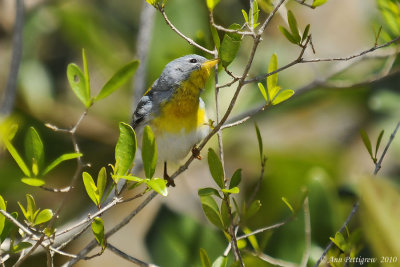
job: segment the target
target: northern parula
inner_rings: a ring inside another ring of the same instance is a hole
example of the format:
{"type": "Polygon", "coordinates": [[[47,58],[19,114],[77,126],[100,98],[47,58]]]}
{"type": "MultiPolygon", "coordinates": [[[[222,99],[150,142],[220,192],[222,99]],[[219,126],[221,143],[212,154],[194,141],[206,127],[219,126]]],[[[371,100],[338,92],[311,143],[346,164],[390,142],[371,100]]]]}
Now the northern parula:
{"type": "Polygon", "coordinates": [[[131,125],[139,137],[142,135],[144,126],[149,125],[154,133],[157,145],[158,158],[159,162],[164,162],[164,178],[168,181],[167,185],[175,186],[174,181],[168,177],[167,170],[167,161],[177,161],[185,157],[191,149],[205,137],[209,133],[210,129],[204,103],[200,96],[209,77],[211,70],[219,61],[218,59],[210,60],[198,55],[193,54],[184,56],[176,59],[168,63],[163,70],[160,77],[155,81],[151,87],[140,100],[134,113],[131,125]]]}

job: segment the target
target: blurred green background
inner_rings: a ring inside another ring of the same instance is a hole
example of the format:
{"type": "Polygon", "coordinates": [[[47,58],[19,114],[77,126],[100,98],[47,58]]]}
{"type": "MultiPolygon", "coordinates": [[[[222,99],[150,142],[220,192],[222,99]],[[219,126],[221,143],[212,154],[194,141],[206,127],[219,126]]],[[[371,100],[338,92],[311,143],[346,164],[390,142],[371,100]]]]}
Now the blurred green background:
{"type": "MultiPolygon", "coordinates": [[[[238,199],[239,204],[251,194],[260,173],[257,142],[253,121],[259,125],[264,143],[264,150],[268,158],[263,183],[257,198],[261,200],[262,208],[246,225],[252,230],[284,220],[290,216],[290,212],[280,198],[284,197],[294,204],[300,200],[303,187],[309,190],[312,238],[311,263],[318,258],[327,243],[344,221],[358,195],[363,198],[361,210],[351,222],[349,232],[361,231],[361,237],[356,243],[363,257],[400,257],[399,203],[400,137],[396,136],[377,179],[370,179],[374,166],[360,138],[359,129],[365,129],[374,144],[380,130],[385,129],[384,146],[400,117],[399,75],[392,75],[379,81],[353,88],[334,89],[329,87],[317,88],[297,96],[278,106],[258,114],[245,124],[223,131],[225,164],[229,177],[239,167],[244,171],[238,199]]],[[[20,128],[13,142],[19,151],[23,151],[23,140],[28,127],[35,126],[44,141],[47,163],[61,154],[74,151],[70,137],[62,133],[56,133],[44,126],[47,122],[62,128],[71,127],[85,109],[69,88],[66,77],[66,67],[71,61],[81,65],[81,48],[86,49],[93,92],[97,92],[119,67],[136,57],[140,16],[145,1],[68,0],[62,1],[26,0],[23,55],[18,81],[18,96],[12,116],[19,122],[20,128]]],[[[227,244],[224,236],[205,219],[197,193],[198,188],[214,185],[205,160],[195,162],[179,179],[167,198],[158,197],[127,226],[108,241],[136,258],[163,266],[200,266],[199,247],[206,248],[212,261],[222,254],[227,244]]],[[[294,12],[301,28],[310,23],[316,54],[307,51],[305,58],[341,57],[357,53],[374,45],[374,30],[383,24],[383,30],[391,33],[373,0],[332,0],[315,11],[291,1],[285,6],[294,12]]],[[[102,167],[114,162],[114,148],[118,135],[119,121],[129,122],[134,102],[133,81],[106,99],[94,105],[77,132],[79,145],[85,161],[92,165],[86,170],[94,174],[102,167]]],[[[175,34],[165,23],[160,14],[156,13],[149,48],[146,88],[158,77],[166,63],[179,56],[199,52],[175,34]]],[[[40,207],[56,209],[62,196],[21,184],[22,173],[7,151],[0,149],[0,193],[8,202],[8,211],[19,211],[16,201],[25,202],[25,193],[32,193],[40,207]]],[[[207,9],[203,0],[169,0],[165,10],[176,28],[212,50],[207,9]]],[[[305,246],[303,215],[301,211],[297,218],[278,230],[256,235],[265,254],[293,262],[300,262],[305,246]]],[[[299,49],[288,42],[278,30],[278,25],[285,25],[284,12],[275,17],[266,31],[251,71],[252,77],[266,72],[271,53],[277,53],[280,67],[298,57],[299,49]]],[[[11,58],[14,11],[14,1],[0,0],[0,91],[5,87],[11,58]]],[[[280,73],[279,82],[283,88],[297,89],[327,75],[342,63],[332,62],[297,65],[280,73]]],[[[398,58],[364,60],[332,78],[334,84],[357,83],[378,75],[393,61],[392,70],[398,70],[398,58]]],[[[216,23],[227,26],[234,22],[243,23],[241,9],[248,10],[248,0],[222,0],[214,12],[216,23]]],[[[63,221],[82,215],[90,202],[80,183],[60,216],[63,221]]],[[[261,105],[262,99],[255,83],[244,87],[232,116],[261,105]]],[[[75,161],[68,161],[49,174],[46,180],[49,185],[59,187],[67,185],[76,167],[75,161]]],[[[107,251],[103,257],[81,262],[76,266],[132,266],[128,262],[107,251]]],[[[120,205],[105,216],[106,229],[111,228],[140,202],[120,205]]],[[[236,61],[228,69],[240,75],[246,62],[251,46],[250,39],[244,39],[236,61]]],[[[203,96],[207,104],[209,116],[215,120],[214,91],[210,82],[203,96]]],[[[225,110],[234,91],[233,87],[221,89],[221,111],[225,110]]],[[[70,253],[77,253],[92,237],[88,234],[67,248],[70,253]]],[[[42,266],[46,255],[38,254],[23,266],[42,266]]],[[[270,266],[244,253],[248,266],[270,266]]],[[[221,71],[220,82],[229,81],[229,77],[221,71]]],[[[65,258],[57,257],[57,266],[65,262],[65,258]]],[[[214,138],[209,146],[217,147],[214,138]]]]}

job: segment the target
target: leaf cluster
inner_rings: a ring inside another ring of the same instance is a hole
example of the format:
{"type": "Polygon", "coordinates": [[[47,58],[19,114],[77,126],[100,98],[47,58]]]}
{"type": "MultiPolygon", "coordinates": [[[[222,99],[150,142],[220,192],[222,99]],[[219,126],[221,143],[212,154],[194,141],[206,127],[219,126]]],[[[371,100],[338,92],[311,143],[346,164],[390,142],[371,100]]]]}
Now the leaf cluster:
{"type": "Polygon", "coordinates": [[[273,54],[271,58],[269,63],[268,70],[269,75],[266,79],[267,91],[262,83],[258,83],[258,87],[265,101],[267,106],[270,105],[276,105],[290,98],[294,93],[294,91],[290,89],[286,89],[282,90],[282,88],[276,84],[278,84],[278,74],[276,73],[278,69],[278,62],[277,55],[273,54]]]}

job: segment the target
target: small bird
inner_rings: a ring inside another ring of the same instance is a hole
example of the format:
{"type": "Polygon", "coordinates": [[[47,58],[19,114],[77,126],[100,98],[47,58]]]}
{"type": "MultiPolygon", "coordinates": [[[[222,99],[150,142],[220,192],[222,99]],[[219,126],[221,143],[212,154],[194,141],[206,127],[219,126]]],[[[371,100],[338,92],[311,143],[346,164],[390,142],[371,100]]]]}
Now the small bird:
{"type": "Polygon", "coordinates": [[[159,162],[164,162],[164,177],[167,181],[167,186],[175,186],[174,181],[167,175],[167,161],[175,162],[185,157],[191,150],[196,157],[200,158],[196,145],[209,133],[210,129],[204,103],[200,96],[209,77],[212,69],[219,61],[219,59],[208,60],[201,56],[193,54],[178,58],[168,63],[165,67],[160,76],[153,84],[140,100],[133,115],[131,125],[139,137],[143,134],[144,125],[149,125],[154,133],[157,145],[158,159],[159,162]]]}

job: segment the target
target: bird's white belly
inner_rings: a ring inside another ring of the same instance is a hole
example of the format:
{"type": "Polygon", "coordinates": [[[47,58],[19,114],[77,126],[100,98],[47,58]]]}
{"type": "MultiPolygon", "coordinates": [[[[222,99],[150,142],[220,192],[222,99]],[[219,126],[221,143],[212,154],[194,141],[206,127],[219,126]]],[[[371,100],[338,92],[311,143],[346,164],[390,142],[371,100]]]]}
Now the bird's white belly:
{"type": "Polygon", "coordinates": [[[180,132],[176,133],[164,133],[161,135],[155,137],[157,145],[158,159],[159,162],[165,161],[169,161],[176,162],[184,158],[194,146],[207,136],[209,132],[210,128],[207,124],[187,133],[183,127],[180,132]]]}

